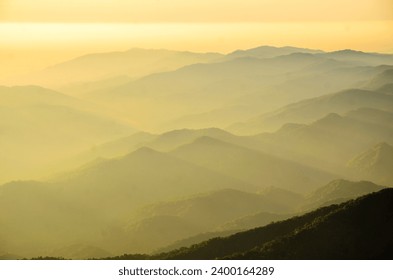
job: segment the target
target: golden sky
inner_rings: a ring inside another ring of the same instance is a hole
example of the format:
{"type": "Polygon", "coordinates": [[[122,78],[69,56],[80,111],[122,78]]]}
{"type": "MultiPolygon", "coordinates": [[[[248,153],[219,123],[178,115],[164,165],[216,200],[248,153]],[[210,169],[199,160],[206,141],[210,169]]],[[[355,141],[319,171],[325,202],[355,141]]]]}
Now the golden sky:
{"type": "Polygon", "coordinates": [[[33,0],[0,0],[0,76],[26,72],[88,53],[122,50],[126,50],[133,47],[152,48],[163,48],[177,50],[230,52],[236,49],[245,49],[263,45],[284,46],[288,45],[326,50],[333,50],[350,48],[358,50],[393,53],[393,0],[33,0]]]}
{"type": "Polygon", "coordinates": [[[52,22],[238,22],[283,21],[348,21],[371,20],[393,20],[393,0],[387,0],[66,0],[0,0],[3,21],[52,22]]]}

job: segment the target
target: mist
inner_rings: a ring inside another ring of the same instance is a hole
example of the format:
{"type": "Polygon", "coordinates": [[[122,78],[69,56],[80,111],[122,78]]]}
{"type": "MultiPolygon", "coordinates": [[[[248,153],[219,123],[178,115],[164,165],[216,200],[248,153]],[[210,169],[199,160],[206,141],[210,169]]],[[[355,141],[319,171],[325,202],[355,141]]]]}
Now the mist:
{"type": "MultiPolygon", "coordinates": [[[[259,46],[254,48],[224,52],[211,51],[201,52],[158,49],[130,48],[126,51],[94,52],[36,70],[17,75],[0,87],[0,233],[0,259],[50,257],[70,259],[115,258],[123,255],[127,258],[181,258],[245,256],[276,256],[277,251],[267,253],[263,244],[270,241],[278,251],[284,235],[290,236],[287,246],[301,258],[311,255],[298,249],[298,232],[292,225],[308,230],[306,223],[314,221],[315,233],[323,235],[326,231],[325,220],[341,225],[336,236],[341,237],[346,225],[351,229],[362,209],[377,200],[384,206],[388,197],[370,193],[381,192],[393,185],[392,169],[393,139],[393,55],[347,49],[328,51],[316,48],[259,46]],[[251,235],[250,244],[240,242],[239,247],[216,251],[217,237],[233,243],[244,235],[251,235]],[[346,217],[349,208],[354,218],[345,225],[340,223],[341,214],[346,217]],[[251,242],[261,250],[258,254],[249,252],[251,242]],[[256,231],[264,232],[263,236],[253,236],[256,231]]],[[[378,212],[382,220],[389,211],[378,212]]],[[[312,255],[316,260],[326,255],[312,255]]],[[[383,223],[374,226],[385,229],[383,223]]],[[[356,233],[363,237],[364,230],[356,233]]]]}

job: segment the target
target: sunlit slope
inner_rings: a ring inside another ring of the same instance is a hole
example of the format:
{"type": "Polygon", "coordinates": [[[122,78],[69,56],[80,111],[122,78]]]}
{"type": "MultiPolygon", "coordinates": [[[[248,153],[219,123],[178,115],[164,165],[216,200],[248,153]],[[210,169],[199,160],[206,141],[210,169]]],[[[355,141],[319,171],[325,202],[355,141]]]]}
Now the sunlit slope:
{"type": "Polygon", "coordinates": [[[20,79],[22,83],[36,84],[56,88],[66,87],[67,91],[71,93],[80,93],[89,88],[89,82],[93,82],[93,88],[97,88],[94,84],[94,82],[101,80],[112,80],[114,85],[121,84],[129,80],[120,78],[123,77],[138,78],[153,73],[173,70],[186,65],[207,62],[220,58],[221,54],[211,53],[197,53],[162,50],[132,49],[128,51],[90,54],[49,67],[39,72],[27,76],[20,79]]]}
{"type": "Polygon", "coordinates": [[[392,255],[391,249],[393,245],[392,232],[393,226],[392,213],[393,189],[386,189],[339,205],[334,205],[316,210],[307,214],[284,221],[271,224],[267,226],[236,234],[229,237],[214,239],[186,248],[154,256],[152,258],[179,259],[213,259],[218,258],[241,259],[390,259],[392,255]]]}
{"type": "Polygon", "coordinates": [[[126,124],[97,113],[92,113],[88,104],[82,101],[74,99],[60,93],[33,86],[26,87],[0,87],[0,144],[3,150],[0,160],[4,168],[0,178],[0,182],[7,180],[35,177],[49,172],[48,165],[102,143],[128,134],[135,130],[126,124]]]}
{"type": "Polygon", "coordinates": [[[355,178],[362,179],[366,179],[371,180],[375,182],[388,185],[393,187],[393,147],[388,144],[383,142],[376,145],[358,155],[348,162],[348,166],[349,170],[355,178]]]}
{"type": "Polygon", "coordinates": [[[189,144],[185,145],[174,150],[171,154],[182,159],[210,169],[248,182],[254,185],[265,187],[273,186],[297,192],[305,192],[309,191],[322,182],[328,182],[334,176],[312,168],[306,167],[296,163],[285,160],[260,152],[225,142],[209,137],[202,137],[189,144]]]}

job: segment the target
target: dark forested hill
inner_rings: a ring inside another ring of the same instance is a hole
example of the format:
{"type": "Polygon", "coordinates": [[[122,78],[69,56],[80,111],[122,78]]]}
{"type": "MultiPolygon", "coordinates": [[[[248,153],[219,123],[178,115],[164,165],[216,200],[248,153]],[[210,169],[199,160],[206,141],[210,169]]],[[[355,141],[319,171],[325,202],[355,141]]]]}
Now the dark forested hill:
{"type": "MultiPolygon", "coordinates": [[[[216,238],[185,248],[153,256],[154,259],[286,259],[391,259],[393,255],[393,189],[385,189],[339,205],[331,205],[303,215],[262,227],[239,233],[223,238],[216,238]]],[[[119,258],[127,259],[133,257],[125,255],[119,258]]]]}

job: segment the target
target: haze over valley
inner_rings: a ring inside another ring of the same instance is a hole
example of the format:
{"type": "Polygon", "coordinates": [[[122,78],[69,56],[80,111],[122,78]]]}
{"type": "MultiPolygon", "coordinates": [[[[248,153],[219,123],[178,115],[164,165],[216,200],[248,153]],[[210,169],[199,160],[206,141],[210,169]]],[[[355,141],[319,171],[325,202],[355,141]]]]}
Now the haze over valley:
{"type": "MultiPolygon", "coordinates": [[[[336,205],[393,186],[393,55],[346,50],[328,52],[305,48],[261,46],[227,53],[200,53],[134,48],[124,52],[98,53],[76,58],[32,73],[13,78],[14,86],[0,86],[0,141],[2,149],[0,156],[0,256],[4,259],[47,257],[75,259],[122,257],[127,258],[286,258],[353,257],[327,251],[319,256],[300,250],[296,226],[308,231],[308,224],[319,215],[333,218],[351,208],[354,216],[367,203],[362,200],[336,205]],[[225,244],[241,243],[215,254],[216,239],[178,250],[219,236],[225,244]],[[288,246],[296,252],[295,256],[279,255],[282,246],[288,246]],[[243,243],[243,235],[251,234],[253,243],[243,243]],[[271,235],[272,228],[281,226],[287,228],[278,230],[276,236],[271,235]],[[285,242],[278,238],[289,235],[285,242]]],[[[322,235],[328,225],[315,224],[322,235]]],[[[381,231],[391,221],[380,220],[381,231]]],[[[377,213],[382,217],[391,210],[377,213]]],[[[361,253],[360,258],[373,256],[361,253]]],[[[369,199],[383,199],[376,195],[369,199]]],[[[377,256],[391,256],[386,252],[377,256]]]]}

